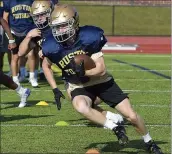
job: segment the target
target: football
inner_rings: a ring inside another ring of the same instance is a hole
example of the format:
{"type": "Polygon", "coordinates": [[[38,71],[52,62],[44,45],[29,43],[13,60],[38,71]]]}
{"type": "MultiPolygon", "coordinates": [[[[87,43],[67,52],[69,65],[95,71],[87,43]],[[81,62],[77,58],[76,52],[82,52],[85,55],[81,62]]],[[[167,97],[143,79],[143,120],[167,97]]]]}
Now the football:
{"type": "Polygon", "coordinates": [[[95,63],[92,58],[91,58],[88,56],[84,54],[79,54],[81,55],[76,55],[74,58],[74,60],[76,64],[80,64],[82,60],[84,60],[84,64],[85,70],[89,70],[96,67],[95,63]]]}
{"type": "Polygon", "coordinates": [[[85,153],[88,154],[100,154],[98,150],[96,149],[90,149],[85,153]]]}

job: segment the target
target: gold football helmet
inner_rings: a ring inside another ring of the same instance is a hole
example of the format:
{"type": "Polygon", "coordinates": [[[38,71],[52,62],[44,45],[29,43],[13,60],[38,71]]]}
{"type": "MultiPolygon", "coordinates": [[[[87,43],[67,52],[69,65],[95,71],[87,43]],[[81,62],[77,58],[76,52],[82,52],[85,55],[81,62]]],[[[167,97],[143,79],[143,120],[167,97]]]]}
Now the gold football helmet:
{"type": "Polygon", "coordinates": [[[50,17],[50,27],[51,25],[53,35],[57,41],[57,42],[61,42],[65,43],[69,42],[73,42],[74,38],[76,38],[77,32],[79,28],[79,17],[78,13],[75,8],[69,5],[63,4],[57,4],[59,5],[55,5],[54,9],[50,17]]]}
{"type": "Polygon", "coordinates": [[[31,15],[35,24],[39,29],[43,29],[47,27],[49,24],[50,14],[52,10],[52,5],[50,1],[48,0],[35,0],[32,5],[31,11],[31,15]]]}

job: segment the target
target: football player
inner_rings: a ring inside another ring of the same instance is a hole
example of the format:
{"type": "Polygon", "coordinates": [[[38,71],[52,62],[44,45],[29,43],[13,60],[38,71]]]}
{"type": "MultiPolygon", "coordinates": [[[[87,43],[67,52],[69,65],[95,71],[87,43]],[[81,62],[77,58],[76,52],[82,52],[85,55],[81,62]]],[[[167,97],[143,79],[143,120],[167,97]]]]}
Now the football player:
{"type": "MultiPolygon", "coordinates": [[[[31,6],[33,2],[33,0],[4,0],[4,11],[5,11],[3,16],[5,20],[9,22],[10,27],[14,37],[14,40],[11,40],[11,42],[16,42],[17,46],[17,47],[12,50],[12,59],[11,63],[12,75],[13,81],[17,83],[17,84],[21,84],[19,82],[18,75],[19,71],[18,64],[19,58],[17,52],[18,54],[18,49],[19,45],[26,35],[31,29],[33,29],[34,24],[31,15],[30,17],[31,6]]],[[[38,85],[37,81],[34,74],[36,62],[35,61],[35,57],[33,53],[33,51],[31,51],[28,55],[28,62],[30,71],[29,76],[29,80],[31,84],[33,87],[37,87],[38,85]]],[[[20,72],[23,74],[25,74],[25,70],[24,70],[20,72]]]]}
{"type": "MultiPolygon", "coordinates": [[[[32,5],[31,11],[31,15],[35,24],[37,28],[33,29],[30,31],[29,32],[22,43],[20,44],[19,51],[20,55],[18,56],[22,56],[25,55],[38,44],[40,47],[41,49],[41,43],[43,38],[50,34],[52,35],[51,28],[50,30],[49,24],[49,20],[50,14],[52,10],[54,5],[59,1],[55,0],[48,0],[50,1],[44,0],[35,0],[32,5]],[[29,36],[35,36],[35,35],[39,36],[34,39],[31,37],[29,36]],[[34,43],[30,43],[32,39],[32,41],[33,42],[34,40],[34,43]]],[[[44,73],[43,73],[41,68],[42,66],[42,59],[40,59],[40,72],[39,77],[40,75],[40,79],[44,79],[44,73]]]]}
{"type": "MultiPolygon", "coordinates": [[[[0,27],[0,34],[2,37],[0,39],[2,39],[0,42],[1,42],[0,45],[0,70],[3,70],[3,60],[5,52],[6,51],[8,51],[8,49],[4,47],[4,43],[7,43],[5,42],[4,41],[4,32],[2,28],[2,27],[1,25],[0,27]],[[2,42],[4,42],[3,45],[2,47],[2,42]]],[[[12,40],[14,39],[11,33],[8,23],[4,20],[3,20],[2,16],[3,17],[4,8],[3,6],[3,2],[4,1],[0,0],[0,16],[1,24],[5,26],[3,26],[5,28],[5,32],[6,31],[10,41],[11,40],[12,40]]],[[[16,44],[15,43],[11,43],[9,40],[9,44],[7,45],[9,49],[15,48],[16,46],[16,44]]],[[[9,63],[10,65],[10,60],[11,62],[9,55],[10,55],[8,52],[9,63]]]]}
{"type": "MultiPolygon", "coordinates": [[[[0,84],[2,84],[7,87],[11,89],[16,91],[19,95],[21,99],[20,104],[17,106],[20,108],[24,107],[25,105],[26,107],[26,103],[28,96],[29,98],[30,93],[31,93],[29,89],[21,87],[21,86],[16,84],[11,78],[3,73],[1,69],[0,71],[0,84]]],[[[7,34],[10,40],[13,40],[13,37],[10,30],[8,23],[2,18],[3,13],[2,4],[0,7],[0,26],[1,24],[7,34]]],[[[16,47],[16,44],[14,43],[9,43],[9,48],[12,49],[16,47]]],[[[3,45],[2,38],[2,34],[0,34],[0,44],[3,45]]]]}
{"type": "MultiPolygon", "coordinates": [[[[32,5],[32,17],[35,24],[38,28],[39,29],[34,29],[30,31],[20,45],[19,50],[19,56],[22,56],[26,54],[28,50],[31,39],[32,40],[39,37],[41,40],[40,35],[44,39],[48,38],[49,36],[53,37],[51,28],[49,26],[50,14],[53,8],[52,4],[48,1],[44,0],[40,1],[41,0],[35,0],[32,5]]],[[[121,115],[112,113],[113,112],[107,111],[107,112],[97,106],[101,101],[97,99],[97,100],[95,103],[95,108],[100,111],[104,113],[102,114],[105,114],[107,118],[112,120],[116,123],[123,123],[123,119],[121,115]]],[[[65,82],[65,87],[67,90],[67,91],[69,98],[71,98],[70,93],[67,82],[65,82]]],[[[40,52],[39,54],[41,58],[42,56],[42,52],[40,52]]],[[[121,128],[123,127],[122,125],[121,128]]]]}
{"type": "MultiPolygon", "coordinates": [[[[77,37],[75,41],[73,36],[72,31],[68,31],[71,39],[67,38],[68,37],[66,33],[64,33],[63,40],[63,41],[60,40],[59,43],[56,41],[52,35],[50,35],[43,40],[42,47],[44,59],[43,62],[43,69],[47,79],[49,83],[53,89],[53,92],[55,96],[55,100],[57,104],[58,109],[60,110],[61,108],[60,98],[65,96],[58,90],[58,89],[55,81],[52,74],[51,69],[51,64],[54,63],[60,68],[62,69],[62,74],[64,79],[69,86],[70,87],[66,89],[71,93],[73,105],[76,110],[82,114],[88,119],[101,125],[113,130],[117,136],[120,144],[125,145],[128,141],[128,137],[126,136],[124,127],[119,124],[115,123],[111,118],[107,118],[107,116],[100,111],[94,108],[90,107],[95,105],[93,103],[98,95],[91,94],[87,92],[82,94],[81,98],[81,103],[77,104],[78,103],[74,101],[74,96],[77,100],[78,96],[76,94],[76,98],[73,92],[75,91],[75,90],[71,88],[72,84],[76,85],[76,86],[80,85],[82,87],[82,83],[89,84],[89,79],[90,78],[77,75],[76,72],[73,67],[74,67],[73,63],[70,61],[74,56],[74,54],[80,54],[85,53],[81,47],[86,47],[85,45],[89,42],[85,42],[86,44],[82,43],[79,37],[77,37]],[[105,125],[105,121],[107,121],[106,123],[105,125]],[[87,99],[87,102],[83,102],[86,101],[87,99]]],[[[75,18],[76,23],[74,23],[74,21],[75,20],[71,21],[66,20],[66,22],[62,23],[62,29],[65,28],[70,28],[70,27],[72,23],[75,24],[76,28],[79,28],[79,18],[77,12],[73,12],[72,8],[66,5],[60,6],[56,5],[55,9],[53,12],[58,10],[59,8],[59,11],[63,10],[62,15],[64,12],[64,16],[68,16],[71,14],[70,18],[71,17],[76,13],[76,20],[75,18]]],[[[53,31],[56,29],[52,28],[53,33],[60,33],[59,39],[63,39],[62,38],[61,33],[60,31],[53,31]]],[[[85,88],[81,89],[79,87],[75,89],[83,93],[84,89],[85,88]]],[[[94,51],[89,51],[88,53],[91,57],[91,52],[93,52],[94,51]]],[[[84,71],[82,70],[78,70],[78,72],[82,73],[84,71]]],[[[99,97],[104,101],[103,97],[99,97]]],[[[92,81],[95,82],[96,80],[92,81]]],[[[90,46],[89,43],[88,46],[90,46]]],[[[80,98],[80,93],[79,96],[80,98]]]]}
{"type": "Polygon", "coordinates": [[[51,15],[50,24],[54,38],[50,36],[42,43],[42,49],[44,57],[43,64],[43,69],[46,77],[49,83],[53,90],[55,97],[56,102],[61,108],[61,97],[64,98],[64,96],[57,86],[50,69],[51,63],[54,63],[62,69],[62,73],[64,78],[69,84],[69,88],[71,92],[73,108],[89,120],[106,127],[112,130],[117,136],[119,141],[126,145],[128,139],[124,132],[116,129],[118,125],[114,123],[110,120],[105,117],[102,113],[92,108],[92,104],[97,96],[110,106],[115,108],[119,112],[132,124],[140,135],[142,135],[144,141],[149,151],[156,154],[162,154],[161,150],[152,139],[144,123],[144,120],[135,112],[130,103],[128,95],[124,93],[114,80],[114,79],[106,70],[103,54],[101,50],[107,41],[105,37],[102,29],[94,26],[87,26],[79,27],[79,17],[78,13],[74,7],[67,5],[56,5],[51,15]],[[95,61],[96,67],[90,70],[84,70],[84,62],[82,61],[79,65],[74,62],[73,57],[78,54],[85,54],[89,56],[95,61]]]}

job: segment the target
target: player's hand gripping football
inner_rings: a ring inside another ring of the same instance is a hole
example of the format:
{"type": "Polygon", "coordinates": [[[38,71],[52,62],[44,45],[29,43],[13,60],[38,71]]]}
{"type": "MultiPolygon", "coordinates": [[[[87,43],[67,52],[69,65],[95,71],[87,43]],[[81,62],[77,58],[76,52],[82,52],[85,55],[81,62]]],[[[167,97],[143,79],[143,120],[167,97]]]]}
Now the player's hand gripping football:
{"type": "Polygon", "coordinates": [[[60,102],[61,96],[64,100],[65,98],[65,97],[61,91],[57,88],[53,89],[54,96],[56,105],[57,105],[57,109],[60,110],[61,108],[61,100],[60,102]]]}
{"type": "Polygon", "coordinates": [[[74,59],[71,60],[71,61],[73,69],[77,75],[78,77],[82,77],[86,74],[85,73],[84,60],[80,60],[82,61],[78,64],[76,64],[74,59]]]}

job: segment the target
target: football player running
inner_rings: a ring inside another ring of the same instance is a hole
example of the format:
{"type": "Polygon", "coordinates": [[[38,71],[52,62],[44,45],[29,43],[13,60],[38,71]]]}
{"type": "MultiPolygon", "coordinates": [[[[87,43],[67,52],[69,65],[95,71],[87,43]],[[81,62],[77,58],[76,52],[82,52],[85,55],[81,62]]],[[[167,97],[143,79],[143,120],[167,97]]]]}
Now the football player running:
{"type": "MultiPolygon", "coordinates": [[[[40,40],[50,38],[48,37],[54,38],[52,34],[52,31],[50,27],[49,26],[50,14],[53,9],[53,4],[48,1],[44,0],[40,1],[41,0],[35,0],[32,5],[32,17],[34,22],[37,27],[37,28],[30,31],[20,45],[18,55],[21,56],[26,55],[28,50],[29,52],[31,48],[31,40],[40,40]],[[30,48],[29,50],[27,49],[30,48]]],[[[105,111],[97,105],[101,102],[99,99],[97,99],[94,104],[95,104],[95,109],[101,111],[107,118],[112,120],[114,123],[118,123],[121,125],[116,128],[117,129],[119,129],[125,131],[125,129],[123,125],[122,127],[123,121],[123,119],[121,115],[117,114],[115,114],[109,111],[105,111]]],[[[69,98],[71,98],[70,93],[70,91],[68,87],[68,83],[66,81],[65,83],[65,87],[67,90],[67,91],[69,98]]],[[[40,57],[43,57],[42,50],[39,53],[40,57]]],[[[33,47],[36,45],[32,43],[33,47]]],[[[123,137],[121,134],[121,138],[123,137]]],[[[41,42],[40,45],[41,47],[41,42]]]]}
{"type": "MultiPolygon", "coordinates": [[[[0,72],[0,84],[2,84],[7,87],[13,90],[15,90],[20,97],[20,105],[19,103],[18,107],[21,108],[25,106],[26,106],[26,102],[28,97],[29,97],[30,93],[30,90],[26,88],[21,87],[21,86],[16,84],[11,78],[3,73],[1,69],[0,72]]],[[[2,25],[2,26],[10,39],[13,40],[13,37],[10,30],[8,23],[2,18],[3,12],[2,6],[0,6],[0,25],[2,25]]],[[[9,49],[12,49],[16,47],[16,44],[14,43],[10,43],[9,45],[9,49]]],[[[3,45],[2,39],[2,35],[0,33],[0,44],[3,45]]],[[[1,50],[1,45],[0,48],[1,50]]]]}
{"type": "Polygon", "coordinates": [[[43,69],[46,77],[49,83],[53,90],[55,97],[56,102],[60,107],[61,102],[60,99],[64,97],[61,91],[58,89],[50,68],[51,63],[54,63],[62,69],[62,73],[64,78],[69,84],[69,88],[71,92],[73,108],[89,120],[96,123],[106,127],[110,129],[117,135],[118,140],[123,132],[117,131],[116,129],[118,125],[114,123],[110,120],[105,117],[102,113],[92,108],[92,105],[97,96],[107,104],[120,112],[135,128],[140,135],[142,135],[144,141],[149,151],[156,154],[162,154],[161,150],[152,139],[144,123],[144,120],[135,112],[130,103],[129,98],[120,88],[115,82],[113,77],[106,70],[103,54],[101,50],[107,41],[103,33],[103,30],[97,27],[93,26],[87,26],[79,27],[79,17],[78,13],[74,7],[67,5],[56,5],[51,15],[50,20],[50,24],[54,38],[50,36],[42,43],[42,49],[44,57],[43,64],[43,69]],[[73,57],[78,54],[85,54],[89,56],[95,61],[96,67],[90,70],[85,70],[84,67],[83,62],[79,65],[75,64],[73,57]]]}

